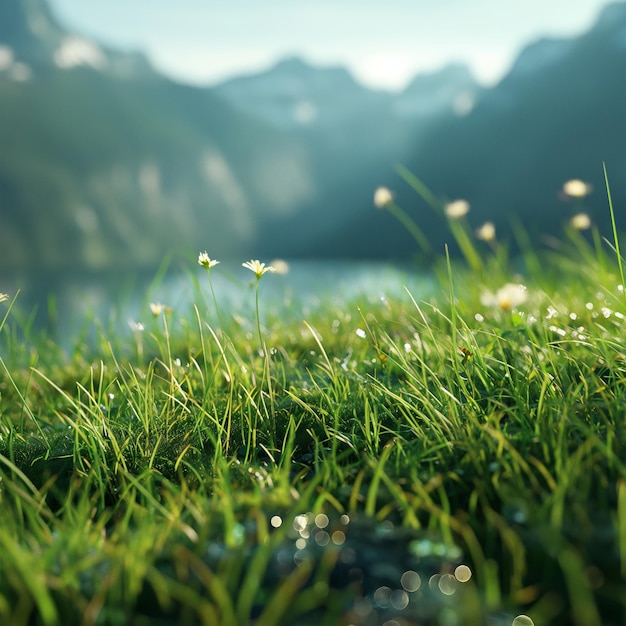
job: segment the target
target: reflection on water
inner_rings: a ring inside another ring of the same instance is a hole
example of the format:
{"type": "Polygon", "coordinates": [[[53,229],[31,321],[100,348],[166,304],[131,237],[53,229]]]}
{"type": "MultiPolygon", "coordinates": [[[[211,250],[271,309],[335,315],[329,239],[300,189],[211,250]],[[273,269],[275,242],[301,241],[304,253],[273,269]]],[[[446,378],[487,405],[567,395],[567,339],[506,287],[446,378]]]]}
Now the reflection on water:
{"type": "MultiPolygon", "coordinates": [[[[35,327],[45,330],[55,339],[65,344],[88,332],[97,322],[109,330],[127,332],[129,325],[145,323],[151,316],[150,303],[162,304],[178,312],[189,313],[194,303],[211,315],[214,310],[210,288],[205,271],[196,265],[183,272],[170,271],[161,278],[154,275],[114,273],[94,275],[25,277],[1,286],[2,290],[13,294],[20,289],[14,317],[23,320],[33,318],[35,327]]],[[[347,299],[362,297],[369,299],[390,298],[408,298],[407,289],[414,297],[421,298],[434,289],[434,278],[411,267],[369,262],[289,261],[287,272],[268,275],[263,278],[260,294],[263,310],[274,317],[306,316],[323,302],[329,302],[339,306],[347,299]]],[[[254,303],[252,274],[238,263],[223,262],[211,270],[211,278],[221,314],[253,314],[254,303]]]]}

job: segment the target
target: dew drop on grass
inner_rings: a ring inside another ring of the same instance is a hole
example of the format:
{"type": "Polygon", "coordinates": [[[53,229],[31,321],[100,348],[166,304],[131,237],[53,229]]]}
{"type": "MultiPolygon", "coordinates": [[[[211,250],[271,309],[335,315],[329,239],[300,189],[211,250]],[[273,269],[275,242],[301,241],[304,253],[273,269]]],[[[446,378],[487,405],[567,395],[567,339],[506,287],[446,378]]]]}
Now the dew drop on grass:
{"type": "Polygon", "coordinates": [[[399,611],[406,609],[409,603],[409,598],[408,594],[403,590],[397,589],[392,591],[389,598],[391,606],[395,609],[399,611]]]}
{"type": "Polygon", "coordinates": [[[451,574],[445,574],[440,577],[438,584],[439,589],[444,595],[449,596],[453,595],[457,589],[457,581],[455,577],[451,574]]]}
{"type": "Polygon", "coordinates": [[[462,583],[467,583],[471,579],[472,573],[470,568],[466,565],[462,564],[457,567],[454,572],[454,575],[457,580],[462,583]]]}
{"type": "Polygon", "coordinates": [[[315,524],[318,528],[322,529],[327,527],[329,523],[329,519],[327,515],[325,514],[318,514],[315,518],[315,524]]]}
{"type": "Polygon", "coordinates": [[[512,622],[512,626],[534,626],[534,623],[532,619],[526,615],[520,614],[514,618],[512,622]]]}
{"type": "Polygon", "coordinates": [[[327,546],[330,542],[330,536],[325,530],[321,530],[315,533],[315,541],[319,546],[323,547],[327,546]]]}
{"type": "Polygon", "coordinates": [[[412,570],[406,570],[402,575],[400,581],[402,586],[406,591],[411,592],[415,592],[420,588],[421,584],[421,579],[420,575],[416,572],[412,570]]]}
{"type": "Polygon", "coordinates": [[[434,574],[429,578],[428,585],[431,590],[434,591],[439,589],[439,581],[442,575],[438,574],[434,574]]]}
{"type": "Polygon", "coordinates": [[[391,590],[388,586],[380,586],[374,593],[374,600],[376,604],[379,608],[389,608],[391,590]]]}
{"type": "Polygon", "coordinates": [[[346,539],[345,533],[342,531],[338,530],[333,532],[332,537],[332,542],[336,545],[343,545],[346,539]]]}

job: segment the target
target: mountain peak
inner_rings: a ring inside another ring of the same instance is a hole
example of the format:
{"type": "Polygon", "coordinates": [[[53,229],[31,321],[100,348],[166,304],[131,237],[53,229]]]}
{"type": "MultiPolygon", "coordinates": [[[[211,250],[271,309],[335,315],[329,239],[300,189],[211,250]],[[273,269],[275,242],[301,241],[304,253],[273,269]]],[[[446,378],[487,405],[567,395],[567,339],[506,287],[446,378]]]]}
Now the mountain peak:
{"type": "Polygon", "coordinates": [[[600,40],[606,43],[612,42],[619,47],[626,49],[626,2],[621,1],[606,5],[600,12],[596,20],[588,31],[579,37],[559,38],[542,38],[532,42],[523,48],[504,81],[508,81],[511,77],[518,78],[522,76],[533,77],[536,72],[550,66],[557,67],[562,60],[566,59],[573,49],[580,46],[582,42],[593,40],[600,40]]]}
{"type": "Polygon", "coordinates": [[[301,56],[291,56],[279,60],[269,71],[309,71],[314,68],[310,63],[306,62],[301,56]]]}
{"type": "Polygon", "coordinates": [[[612,43],[612,45],[626,53],[626,2],[615,2],[605,6],[599,15],[590,33],[596,36],[612,43]]]}
{"type": "Polygon", "coordinates": [[[407,86],[399,96],[394,108],[397,115],[412,117],[423,117],[450,110],[455,114],[461,116],[470,112],[481,90],[471,71],[467,65],[460,63],[451,63],[436,71],[418,74],[407,86]]]}
{"type": "Polygon", "coordinates": [[[352,82],[356,82],[348,70],[342,66],[320,66],[314,65],[299,56],[291,56],[280,60],[267,72],[272,73],[290,73],[294,75],[310,76],[315,75],[319,76],[324,75],[328,76],[331,75],[340,76],[352,82]]]}
{"type": "Polygon", "coordinates": [[[238,91],[242,86],[246,91],[253,85],[262,90],[271,82],[273,91],[277,89],[289,94],[338,88],[346,88],[357,89],[361,88],[347,69],[341,66],[316,66],[299,56],[294,55],[280,59],[273,65],[264,71],[232,77],[216,86],[217,90],[231,92],[238,91]]]}
{"type": "Polygon", "coordinates": [[[145,76],[152,73],[152,68],[143,55],[138,53],[117,52],[104,47],[86,37],[70,32],[61,25],[50,8],[48,0],[0,0],[0,75],[4,74],[17,81],[27,80],[41,69],[46,71],[53,69],[67,70],[80,66],[84,66],[99,70],[105,70],[119,78],[145,76]]]}
{"type": "Polygon", "coordinates": [[[32,63],[40,62],[48,58],[51,50],[60,44],[63,37],[67,34],[57,21],[46,0],[3,0],[0,4],[0,45],[11,48],[16,56],[22,60],[32,63]]]}
{"type": "Polygon", "coordinates": [[[622,21],[622,22],[626,20],[626,2],[622,1],[618,2],[613,2],[607,5],[601,10],[595,23],[594,27],[598,27],[611,26],[615,24],[615,22],[622,21]]]}
{"type": "Polygon", "coordinates": [[[214,87],[215,91],[240,109],[278,127],[289,128],[328,123],[329,119],[335,120],[335,114],[340,111],[339,117],[343,119],[368,90],[356,82],[348,70],[340,66],[320,67],[311,64],[298,56],[292,56],[281,60],[263,72],[232,78],[214,87]]]}
{"type": "Polygon", "coordinates": [[[404,90],[404,93],[426,91],[430,91],[442,83],[448,84],[453,83],[457,85],[472,86],[476,86],[476,81],[470,69],[467,65],[460,63],[451,63],[435,71],[421,73],[415,76],[404,90]]]}
{"type": "Polygon", "coordinates": [[[509,76],[533,75],[539,69],[556,63],[567,56],[574,40],[568,39],[542,38],[530,44],[523,48],[510,71],[509,76]]]}

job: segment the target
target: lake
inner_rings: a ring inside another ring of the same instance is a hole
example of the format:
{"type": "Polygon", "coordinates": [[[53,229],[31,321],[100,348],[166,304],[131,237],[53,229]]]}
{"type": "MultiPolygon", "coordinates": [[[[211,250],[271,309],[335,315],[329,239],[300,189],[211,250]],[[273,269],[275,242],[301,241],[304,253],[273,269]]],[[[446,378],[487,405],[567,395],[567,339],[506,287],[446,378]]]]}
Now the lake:
{"type": "MultiPolygon", "coordinates": [[[[53,338],[64,345],[70,345],[77,337],[88,335],[89,327],[94,327],[97,321],[113,332],[125,332],[152,319],[149,303],[161,303],[178,312],[190,313],[193,304],[206,309],[209,316],[213,315],[214,306],[206,271],[196,264],[184,270],[147,273],[115,272],[69,276],[54,274],[16,277],[0,285],[0,290],[13,296],[18,288],[20,292],[12,318],[15,322],[45,331],[53,338]]],[[[264,275],[260,287],[261,310],[273,316],[304,317],[324,303],[333,303],[339,306],[343,302],[361,297],[368,299],[409,299],[408,291],[418,300],[427,297],[436,287],[435,278],[410,264],[401,265],[388,263],[351,261],[297,261],[288,262],[288,273],[264,275]]],[[[213,286],[222,315],[238,314],[244,316],[254,314],[254,275],[237,262],[224,262],[210,270],[213,286]]]]}

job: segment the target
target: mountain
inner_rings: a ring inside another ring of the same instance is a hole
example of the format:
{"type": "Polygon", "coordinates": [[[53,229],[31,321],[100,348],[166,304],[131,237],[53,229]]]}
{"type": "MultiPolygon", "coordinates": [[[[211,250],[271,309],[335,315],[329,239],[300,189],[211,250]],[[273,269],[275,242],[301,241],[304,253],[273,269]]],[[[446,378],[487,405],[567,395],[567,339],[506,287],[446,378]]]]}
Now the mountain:
{"type": "Polygon", "coordinates": [[[0,6],[0,40],[5,48],[9,49],[11,53],[22,62],[34,65],[48,64],[54,53],[68,33],[60,26],[54,17],[47,3],[43,0],[5,0],[0,6]]]}
{"type": "Polygon", "coordinates": [[[466,67],[456,64],[416,77],[400,94],[366,88],[340,67],[315,67],[298,58],[286,59],[260,74],[237,77],[211,89],[180,85],[160,75],[141,54],[116,51],[62,27],[44,0],[1,0],[0,15],[0,265],[5,271],[42,270],[64,274],[76,270],[155,269],[168,253],[189,254],[203,249],[220,258],[277,257],[405,257],[415,253],[415,244],[387,213],[372,209],[372,192],[381,184],[395,189],[398,202],[413,214],[439,251],[447,237],[447,228],[396,175],[395,164],[404,164],[442,198],[466,198],[472,203],[471,223],[494,220],[501,235],[513,214],[534,234],[558,234],[575,207],[558,198],[563,181],[579,177],[592,183],[595,190],[584,206],[602,226],[607,219],[601,165],[606,160],[616,208],[625,203],[626,90],[622,86],[626,70],[626,2],[608,5],[589,32],[571,39],[538,41],[526,47],[501,82],[489,90],[480,87],[466,67]]]}
{"type": "MultiPolygon", "coordinates": [[[[292,57],[261,74],[235,78],[213,89],[184,86],[162,77],[140,53],[119,52],[67,29],[58,21],[45,0],[2,0],[0,7],[0,145],[9,149],[0,150],[0,265],[8,271],[20,270],[58,272],[155,268],[169,252],[179,253],[205,249],[220,257],[299,255],[303,249],[313,255],[326,254],[324,242],[332,232],[355,219],[381,177],[392,174],[393,164],[408,154],[423,121],[436,117],[437,107],[412,113],[406,102],[418,102],[413,94],[395,111],[397,95],[363,87],[343,67],[319,68],[292,57]]],[[[456,92],[447,94],[441,80],[431,77],[435,98],[446,112],[456,92]]],[[[471,81],[463,71],[457,71],[465,89],[471,81]]],[[[425,81],[420,90],[424,101],[430,93],[425,81]]]]}
{"type": "Polygon", "coordinates": [[[484,90],[477,82],[469,68],[465,64],[453,63],[435,72],[421,74],[416,76],[401,93],[394,98],[393,112],[398,115],[411,118],[430,118],[444,113],[462,116],[469,113],[484,90]]]}
{"type": "Polygon", "coordinates": [[[322,127],[344,123],[357,110],[361,107],[365,98],[387,107],[391,96],[384,92],[373,92],[356,82],[349,72],[341,67],[317,68],[296,57],[282,60],[267,70],[257,74],[235,77],[216,86],[215,91],[241,110],[276,126],[290,129],[309,126],[322,127]]]}
{"type": "Polygon", "coordinates": [[[448,111],[460,115],[469,111],[482,90],[468,67],[462,64],[452,64],[434,72],[419,75],[400,93],[368,88],[357,82],[344,67],[315,67],[297,56],[280,61],[267,70],[256,74],[235,77],[216,85],[215,91],[240,110],[280,128],[318,131],[325,129],[336,129],[351,123],[355,115],[360,117],[382,115],[404,121],[437,116],[448,111]]]}
{"type": "Polygon", "coordinates": [[[313,179],[317,181],[316,194],[300,204],[293,214],[264,222],[261,240],[277,255],[290,257],[299,255],[320,256],[370,255],[373,251],[364,247],[353,253],[359,242],[340,243],[330,249],[326,243],[333,238],[335,231],[350,228],[353,221],[361,219],[364,207],[370,207],[372,190],[383,180],[392,176],[394,166],[409,157],[419,138],[432,123],[467,113],[482,91],[467,67],[458,64],[445,67],[439,71],[419,76],[401,93],[370,89],[358,83],[346,69],[339,67],[316,67],[295,56],[279,62],[264,72],[235,78],[216,86],[214,90],[236,108],[301,140],[309,148],[313,179]]]}
{"type": "Polygon", "coordinates": [[[148,62],[125,63],[135,74],[118,71],[127,56],[62,30],[43,0],[2,0],[0,18],[0,100],[2,104],[0,127],[0,265],[6,270],[37,270],[57,271],[156,268],[169,251],[210,250],[212,255],[249,255],[258,237],[259,222],[292,209],[314,192],[306,148],[298,141],[235,110],[212,91],[175,84],[149,68],[148,62]],[[83,55],[62,53],[66,41],[84,41],[83,55]],[[84,52],[99,49],[101,57],[84,52]]]}
{"type": "MultiPolygon", "coordinates": [[[[609,216],[602,166],[606,161],[614,207],[626,206],[626,45],[626,3],[618,2],[607,6],[587,33],[568,39],[541,39],[524,48],[506,76],[494,87],[483,92],[472,110],[465,116],[450,116],[432,125],[417,140],[403,163],[441,199],[466,198],[471,204],[470,223],[477,226],[486,220],[494,220],[499,233],[506,238],[511,236],[511,218],[515,217],[537,242],[545,235],[561,235],[564,223],[577,211],[585,209],[605,233],[609,233],[609,216]],[[559,193],[564,181],[574,178],[583,179],[593,185],[594,193],[582,202],[565,203],[559,193]]],[[[352,254],[376,246],[403,256],[416,246],[385,214],[365,213],[323,244],[330,250],[340,250],[352,254]]],[[[397,201],[416,218],[439,251],[448,240],[441,222],[423,202],[396,177],[394,183],[384,182],[397,190],[397,201]]],[[[618,225],[625,229],[626,222],[618,217],[618,225]]]]}
{"type": "Polygon", "coordinates": [[[15,80],[27,80],[34,72],[41,74],[57,68],[66,69],[82,66],[91,67],[118,77],[134,78],[154,72],[146,59],[141,53],[127,53],[116,51],[68,31],[62,27],[52,12],[46,0],[4,0],[0,6],[0,68],[7,72],[15,80]]]}

